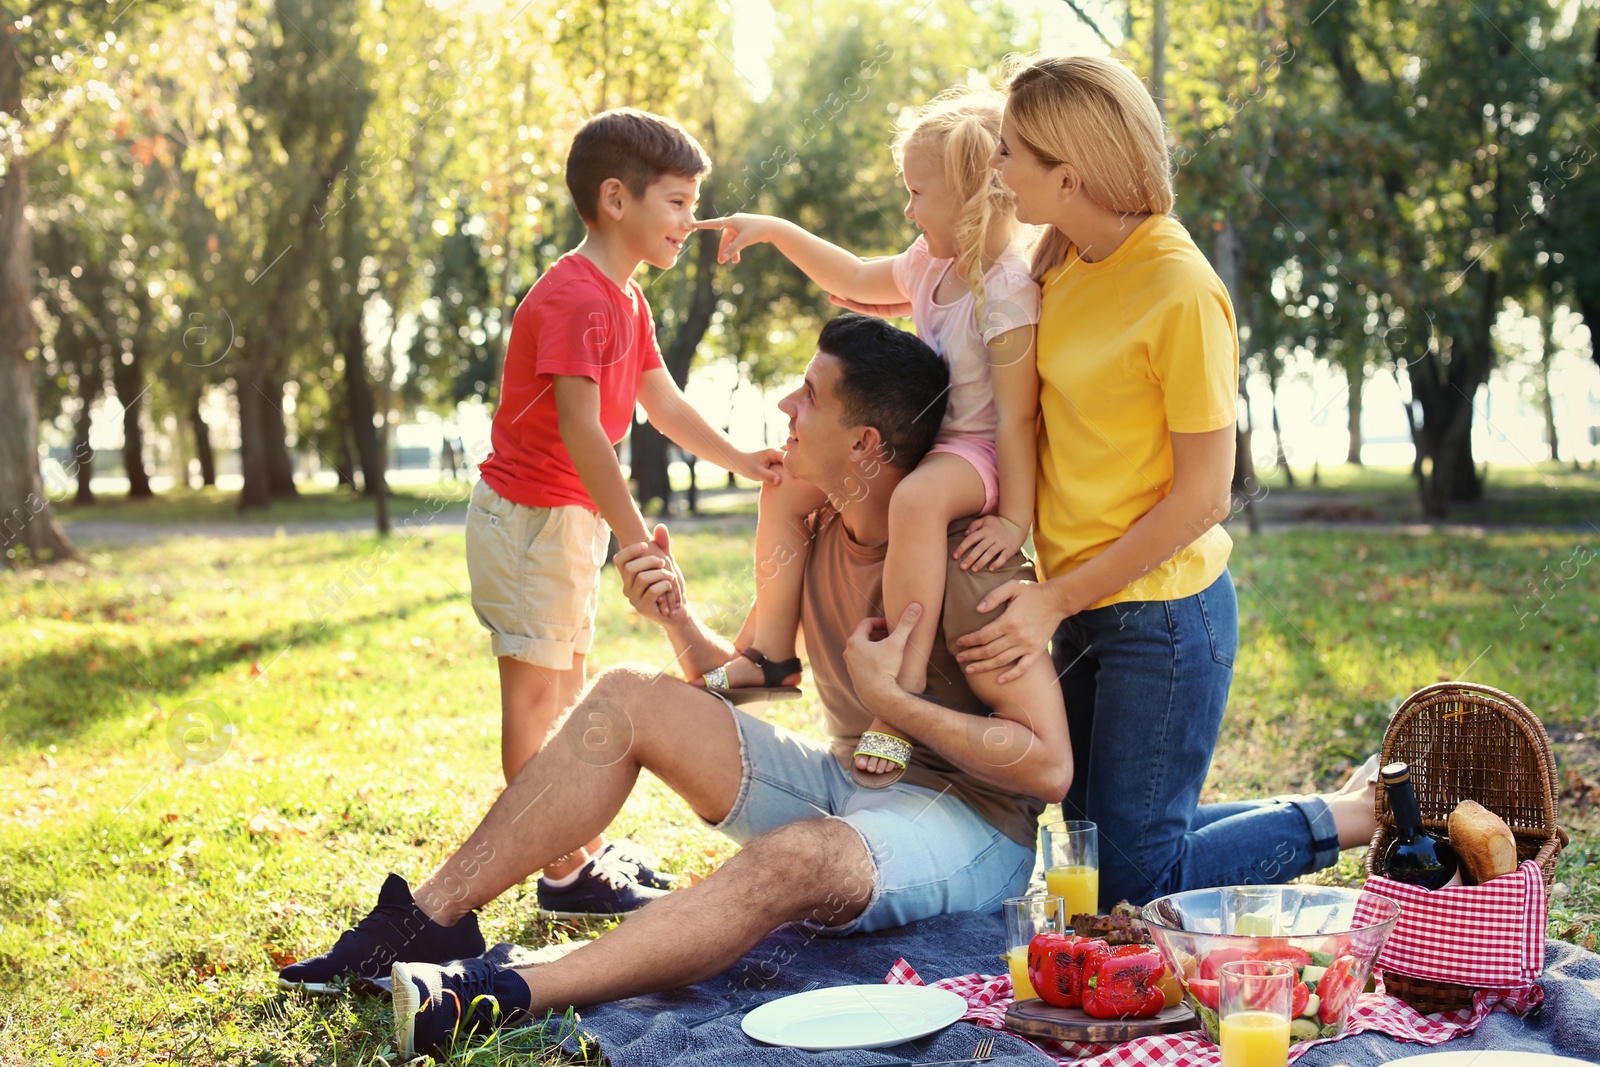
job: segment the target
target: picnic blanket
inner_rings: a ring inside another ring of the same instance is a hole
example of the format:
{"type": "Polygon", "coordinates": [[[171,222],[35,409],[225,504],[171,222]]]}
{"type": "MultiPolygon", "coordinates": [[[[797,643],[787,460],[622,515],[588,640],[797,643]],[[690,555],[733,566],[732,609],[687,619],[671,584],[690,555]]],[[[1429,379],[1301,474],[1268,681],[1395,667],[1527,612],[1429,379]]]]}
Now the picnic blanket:
{"type": "MultiPolygon", "coordinates": [[[[576,1052],[581,1036],[597,1042],[611,1067],[649,1067],[668,1063],[697,1067],[735,1063],[819,1067],[919,1063],[969,1057],[981,1035],[996,1036],[992,1062],[999,1067],[1046,1067],[1057,1060],[1021,1037],[963,1020],[930,1037],[885,1049],[814,1053],[754,1044],[739,1028],[744,1013],[761,1004],[801,990],[814,981],[826,986],[885,982],[894,971],[903,981],[907,965],[923,982],[953,986],[965,995],[977,985],[969,977],[997,971],[1004,927],[999,916],[961,912],[875,933],[832,939],[798,925],[776,931],[727,973],[690,988],[583,1008],[576,1033],[567,1036],[567,1048],[576,1052]]],[[[1453,1038],[1445,1049],[1537,1051],[1600,1063],[1600,957],[1563,942],[1547,942],[1543,1002],[1520,1016],[1501,1010],[1486,1015],[1469,1035],[1453,1038]]],[[[1372,1032],[1309,1048],[1295,1062],[1297,1067],[1380,1064],[1441,1048],[1402,1042],[1372,1032]]],[[[986,1008],[969,995],[969,1018],[982,1018],[986,1008]]],[[[509,946],[496,946],[490,956],[507,963],[509,946]]],[[[1139,1064],[1164,1061],[1133,1057],[1119,1062],[1139,1064]]]]}

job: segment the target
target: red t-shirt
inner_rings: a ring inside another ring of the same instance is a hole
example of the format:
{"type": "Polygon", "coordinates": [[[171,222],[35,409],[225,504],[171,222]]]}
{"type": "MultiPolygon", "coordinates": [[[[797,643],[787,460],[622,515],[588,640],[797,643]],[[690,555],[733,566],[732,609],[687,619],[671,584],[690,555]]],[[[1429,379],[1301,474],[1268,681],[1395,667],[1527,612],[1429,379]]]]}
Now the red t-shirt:
{"type": "Polygon", "coordinates": [[[651,312],[641,288],[631,280],[625,293],[588,258],[570,252],[559,259],[534,285],[515,310],[504,366],[499,403],[491,428],[491,454],[479,465],[481,475],[502,498],[530,507],[582,506],[598,512],[561,439],[552,376],[565,375],[588,377],[599,384],[601,425],[610,442],[618,444],[631,426],[642,373],[664,365],[656,340],[651,312]]]}

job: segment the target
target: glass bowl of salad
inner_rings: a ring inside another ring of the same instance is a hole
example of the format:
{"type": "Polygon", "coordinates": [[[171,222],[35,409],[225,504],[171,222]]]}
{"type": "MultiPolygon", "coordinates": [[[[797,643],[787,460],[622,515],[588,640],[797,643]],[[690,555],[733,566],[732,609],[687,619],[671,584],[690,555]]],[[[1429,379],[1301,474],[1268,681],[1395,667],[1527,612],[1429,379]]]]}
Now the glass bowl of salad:
{"type": "Polygon", "coordinates": [[[1228,961],[1260,959],[1287,962],[1298,971],[1292,1004],[1291,1041],[1301,1041],[1340,1036],[1358,994],[1365,988],[1378,955],[1399,918],[1399,906],[1387,899],[1355,889],[1307,885],[1226,887],[1182,892],[1161,897],[1144,906],[1142,917],[1166,961],[1183,986],[1186,1003],[1195,1011],[1211,1041],[1218,1042],[1219,968],[1228,961]],[[1364,899],[1378,917],[1374,923],[1358,925],[1355,918],[1358,903],[1364,899]]]}

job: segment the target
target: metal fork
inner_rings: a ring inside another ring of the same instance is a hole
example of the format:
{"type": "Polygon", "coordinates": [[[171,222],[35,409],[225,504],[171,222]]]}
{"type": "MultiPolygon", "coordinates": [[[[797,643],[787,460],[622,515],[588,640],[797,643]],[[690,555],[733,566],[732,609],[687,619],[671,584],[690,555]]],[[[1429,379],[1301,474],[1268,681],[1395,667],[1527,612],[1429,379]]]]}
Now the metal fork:
{"type": "Polygon", "coordinates": [[[991,1035],[985,1035],[979,1039],[971,1057],[967,1058],[942,1061],[924,1061],[913,1065],[913,1067],[936,1067],[940,1065],[958,1064],[983,1062],[991,1058],[995,1042],[995,1038],[991,1035]]]}
{"type": "MultiPolygon", "coordinates": [[[[747,1010],[744,1006],[735,1006],[690,1026],[689,1030],[693,1030],[731,1014],[747,1010]]],[[[812,980],[798,992],[803,993],[818,988],[821,984],[820,980],[812,980]]]]}

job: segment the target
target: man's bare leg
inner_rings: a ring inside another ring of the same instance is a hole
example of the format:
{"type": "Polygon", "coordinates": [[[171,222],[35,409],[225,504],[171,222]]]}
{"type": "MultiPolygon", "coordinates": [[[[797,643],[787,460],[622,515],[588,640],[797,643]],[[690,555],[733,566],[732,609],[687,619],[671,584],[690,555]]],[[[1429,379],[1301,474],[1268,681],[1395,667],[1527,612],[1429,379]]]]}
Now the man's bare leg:
{"type": "Polygon", "coordinates": [[[811,919],[831,927],[845,924],[861,914],[871,899],[875,868],[859,833],[840,820],[820,818],[789,824],[753,840],[703,883],[650,903],[613,930],[557,961],[517,970],[530,989],[532,1014],[688,986],[721,973],[745,956],[770,932],[786,922],[811,919]]]}
{"type": "Polygon", "coordinates": [[[599,676],[542,750],[526,762],[464,844],[414,894],[418,906],[433,921],[448,927],[547,864],[592,840],[614,819],[630,793],[641,768],[649,768],[704,818],[720,822],[732,808],[741,780],[738,731],[731,713],[721,700],[675,679],[631,668],[614,668],[599,676]]]}

